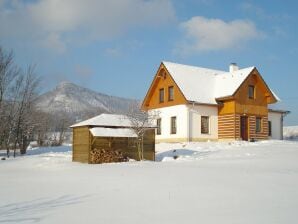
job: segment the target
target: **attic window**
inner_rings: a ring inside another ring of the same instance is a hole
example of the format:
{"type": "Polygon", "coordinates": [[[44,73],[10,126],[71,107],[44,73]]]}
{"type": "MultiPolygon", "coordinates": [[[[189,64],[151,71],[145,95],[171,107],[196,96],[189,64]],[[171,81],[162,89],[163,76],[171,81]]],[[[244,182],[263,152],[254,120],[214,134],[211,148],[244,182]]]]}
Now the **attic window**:
{"type": "Polygon", "coordinates": [[[249,85],[248,88],[248,95],[249,99],[255,99],[255,86],[251,85],[249,85]]]}
{"type": "Polygon", "coordinates": [[[168,101],[173,101],[174,99],[174,87],[173,86],[169,86],[168,89],[168,101]]]}
{"type": "Polygon", "coordinates": [[[159,89],[159,102],[162,103],[164,102],[164,88],[160,88],[162,89],[159,89]]]}

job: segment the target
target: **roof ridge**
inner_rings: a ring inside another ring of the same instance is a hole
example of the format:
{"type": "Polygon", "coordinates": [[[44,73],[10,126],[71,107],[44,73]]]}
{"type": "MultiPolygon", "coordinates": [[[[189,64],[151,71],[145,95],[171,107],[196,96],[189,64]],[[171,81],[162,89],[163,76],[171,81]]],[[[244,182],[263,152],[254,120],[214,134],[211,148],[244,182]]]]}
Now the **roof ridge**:
{"type": "Polygon", "coordinates": [[[162,62],[167,68],[166,64],[169,64],[181,66],[185,66],[194,68],[199,69],[203,69],[211,71],[225,73],[226,71],[215,69],[210,68],[202,67],[191,65],[178,63],[167,61],[162,61],[162,62]]]}

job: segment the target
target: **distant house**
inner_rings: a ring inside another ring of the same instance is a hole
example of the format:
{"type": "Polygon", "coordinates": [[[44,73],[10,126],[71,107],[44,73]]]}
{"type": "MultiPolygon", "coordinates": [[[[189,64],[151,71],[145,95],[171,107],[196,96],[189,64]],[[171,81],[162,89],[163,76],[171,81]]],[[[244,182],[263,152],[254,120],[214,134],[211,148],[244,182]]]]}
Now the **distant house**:
{"type": "MultiPolygon", "coordinates": [[[[111,155],[112,152],[116,152],[125,157],[139,160],[138,151],[136,145],[137,135],[132,129],[131,121],[123,115],[107,114],[103,114],[70,126],[73,130],[73,161],[88,163],[98,163],[93,158],[92,153],[97,153],[98,150],[102,156],[111,155]]],[[[155,128],[148,126],[143,139],[144,160],[155,160],[155,128]]],[[[112,158],[108,160],[100,160],[106,162],[117,162],[112,158]]]]}
{"type": "Polygon", "coordinates": [[[167,62],[162,62],[142,103],[142,109],[151,112],[159,112],[159,117],[156,121],[157,127],[156,134],[156,142],[163,142],[199,141],[214,140],[259,140],[271,138],[274,139],[282,139],[283,116],[288,112],[281,110],[273,110],[269,108],[269,104],[274,104],[280,100],[269,87],[261,76],[256,67],[251,67],[240,69],[234,63],[229,66],[229,72],[167,62]]]}

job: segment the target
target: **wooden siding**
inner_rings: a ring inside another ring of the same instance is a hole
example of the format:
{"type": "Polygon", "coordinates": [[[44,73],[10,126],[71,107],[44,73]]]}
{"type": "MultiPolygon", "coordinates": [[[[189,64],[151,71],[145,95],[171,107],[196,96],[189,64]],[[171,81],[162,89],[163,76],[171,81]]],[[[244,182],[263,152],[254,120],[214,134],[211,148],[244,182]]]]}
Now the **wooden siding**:
{"type": "Polygon", "coordinates": [[[160,67],[158,70],[143,102],[142,107],[143,110],[147,110],[165,107],[183,104],[187,104],[187,100],[185,98],[183,94],[163,64],[162,63],[160,67]],[[169,100],[168,94],[168,87],[171,87],[169,86],[173,86],[174,95],[174,99],[173,100],[169,100]],[[160,103],[159,100],[159,90],[163,88],[164,90],[164,102],[160,103]]]}
{"type": "Polygon", "coordinates": [[[268,117],[266,116],[261,117],[261,132],[257,133],[256,130],[256,117],[258,116],[249,116],[249,139],[260,140],[264,140],[268,139],[268,117]]]}
{"type": "Polygon", "coordinates": [[[89,157],[90,141],[90,137],[91,135],[88,127],[75,127],[77,128],[73,128],[73,161],[82,162],[86,163],[89,162],[89,157]]]}
{"type": "Polygon", "coordinates": [[[225,115],[219,115],[218,118],[218,138],[221,139],[239,139],[240,137],[240,115],[234,114],[227,114],[225,115]]]}
{"type": "MultiPolygon", "coordinates": [[[[92,149],[98,149],[113,150],[118,151],[123,153],[123,155],[136,160],[139,160],[138,152],[136,144],[136,138],[118,137],[93,137],[92,142],[92,149]]],[[[144,147],[143,145],[144,151],[144,159],[149,160],[155,160],[155,130],[153,129],[148,129],[145,134],[143,139],[144,147]]]]}
{"type": "MultiPolygon", "coordinates": [[[[230,139],[241,140],[240,114],[230,114],[228,115],[220,115],[218,118],[218,131],[219,129],[218,135],[219,139],[230,139]]],[[[248,139],[251,140],[264,140],[268,139],[268,117],[266,116],[261,117],[261,122],[262,120],[261,127],[261,132],[257,133],[256,132],[256,115],[251,115],[246,117],[248,117],[248,139]]]]}

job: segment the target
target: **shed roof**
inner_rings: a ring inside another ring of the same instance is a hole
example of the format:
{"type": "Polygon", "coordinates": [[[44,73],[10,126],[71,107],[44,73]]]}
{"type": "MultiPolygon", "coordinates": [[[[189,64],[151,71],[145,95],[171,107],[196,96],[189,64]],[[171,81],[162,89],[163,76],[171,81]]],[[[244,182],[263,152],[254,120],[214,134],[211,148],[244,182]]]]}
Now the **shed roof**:
{"type": "MultiPolygon", "coordinates": [[[[216,99],[224,97],[231,96],[236,92],[239,87],[255,68],[254,66],[242,69],[232,72],[228,72],[224,71],[198,67],[180,64],[169,62],[162,62],[188,101],[197,102],[207,104],[217,104],[216,99]]],[[[279,98],[273,93],[277,99],[279,98]]]]}
{"type": "MultiPolygon", "coordinates": [[[[89,126],[108,127],[133,127],[133,126],[130,120],[127,116],[123,115],[115,114],[103,114],[96,116],[87,120],[77,123],[69,127],[72,127],[70,128],[85,126],[89,126]]],[[[145,126],[149,128],[153,126],[149,124],[145,125],[145,126]]]]}
{"type": "Polygon", "coordinates": [[[95,137],[132,137],[137,137],[136,133],[131,129],[127,128],[111,128],[97,127],[95,128],[91,128],[90,130],[91,134],[95,137]]]}

